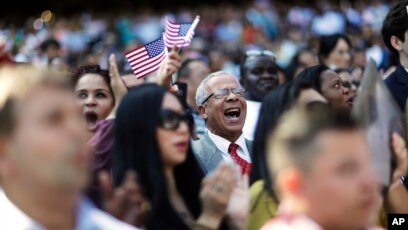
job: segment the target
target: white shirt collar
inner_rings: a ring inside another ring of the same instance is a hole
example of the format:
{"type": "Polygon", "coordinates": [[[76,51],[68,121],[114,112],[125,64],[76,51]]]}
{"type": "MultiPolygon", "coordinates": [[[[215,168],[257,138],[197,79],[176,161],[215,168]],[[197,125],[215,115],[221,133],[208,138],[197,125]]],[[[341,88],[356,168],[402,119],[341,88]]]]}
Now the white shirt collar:
{"type": "MultiPolygon", "coordinates": [[[[224,160],[229,161],[231,160],[230,153],[229,155],[228,149],[231,143],[231,142],[226,139],[215,134],[214,134],[208,130],[208,134],[211,140],[213,141],[217,148],[219,150],[223,153],[222,155],[224,159],[224,160]]],[[[245,134],[241,134],[239,138],[236,140],[235,145],[236,143],[239,147],[237,151],[238,155],[245,160],[250,163],[251,161],[250,155],[247,147],[246,142],[244,135],[245,134]]]]}
{"type": "MultiPolygon", "coordinates": [[[[97,229],[101,230],[116,229],[133,230],[138,229],[116,219],[112,216],[96,208],[89,200],[83,198],[78,202],[77,217],[77,223],[76,229],[80,230],[83,229],[97,229]]],[[[46,228],[31,218],[27,215],[10,201],[0,186],[0,215],[1,219],[0,224],[0,229],[33,230],[46,230],[46,228]]]]}
{"type": "Polygon", "coordinates": [[[0,223],[0,229],[19,229],[42,230],[46,230],[45,227],[33,220],[22,211],[9,200],[6,196],[3,190],[0,187],[0,216],[2,220],[0,223]]]}

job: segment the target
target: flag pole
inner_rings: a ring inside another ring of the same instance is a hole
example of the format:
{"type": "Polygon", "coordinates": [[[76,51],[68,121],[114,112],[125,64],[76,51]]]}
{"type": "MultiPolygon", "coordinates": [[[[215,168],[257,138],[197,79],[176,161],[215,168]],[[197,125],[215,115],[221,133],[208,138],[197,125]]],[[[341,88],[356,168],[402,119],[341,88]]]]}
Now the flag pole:
{"type": "Polygon", "coordinates": [[[178,52],[180,54],[182,51],[185,43],[186,45],[187,41],[187,40],[190,35],[190,34],[194,33],[194,31],[200,19],[200,16],[196,15],[196,16],[191,26],[187,32],[182,45],[178,52]]]}
{"type": "MultiPolygon", "coordinates": [[[[165,33],[162,34],[163,38],[163,41],[165,45],[165,53],[167,59],[168,56],[168,49],[166,45],[165,38],[165,33]]],[[[173,85],[174,85],[173,78],[173,76],[171,76],[170,80],[170,84],[173,85]]]]}

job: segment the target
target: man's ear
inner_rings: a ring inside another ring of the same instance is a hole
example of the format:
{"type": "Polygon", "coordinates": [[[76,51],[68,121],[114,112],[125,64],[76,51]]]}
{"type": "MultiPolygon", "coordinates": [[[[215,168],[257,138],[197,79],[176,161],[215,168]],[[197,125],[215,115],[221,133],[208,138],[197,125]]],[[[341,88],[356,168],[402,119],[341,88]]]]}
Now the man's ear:
{"type": "Polygon", "coordinates": [[[392,46],[395,50],[400,51],[403,49],[402,43],[403,43],[399,38],[393,35],[390,39],[392,41],[390,41],[392,46]]]}
{"type": "Polygon", "coordinates": [[[301,177],[300,173],[296,168],[292,167],[282,169],[277,176],[276,183],[278,187],[282,193],[283,196],[287,195],[296,196],[300,194],[301,192],[301,177]]]}
{"type": "Polygon", "coordinates": [[[204,105],[200,105],[199,107],[198,105],[198,111],[201,117],[205,120],[208,118],[207,111],[206,107],[204,105]]]}

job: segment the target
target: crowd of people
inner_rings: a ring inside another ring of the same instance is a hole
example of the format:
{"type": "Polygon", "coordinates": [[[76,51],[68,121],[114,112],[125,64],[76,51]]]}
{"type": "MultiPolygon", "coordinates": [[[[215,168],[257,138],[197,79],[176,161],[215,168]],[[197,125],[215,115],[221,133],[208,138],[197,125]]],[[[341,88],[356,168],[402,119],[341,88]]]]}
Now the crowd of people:
{"type": "MultiPolygon", "coordinates": [[[[191,46],[182,50],[172,47],[157,71],[143,78],[135,78],[123,57],[123,52],[136,44],[143,44],[161,35],[161,18],[150,13],[132,17],[125,15],[108,22],[102,18],[85,15],[74,20],[61,19],[35,30],[30,27],[2,29],[3,37],[0,76],[0,229],[108,229],[193,229],[197,230],[228,229],[270,230],[279,229],[329,229],[354,230],[387,228],[387,213],[408,214],[408,154],[405,135],[385,128],[377,131],[392,136],[384,149],[392,149],[389,184],[381,180],[366,130],[353,115],[363,82],[368,78],[364,63],[371,57],[390,94],[390,102],[402,115],[407,109],[408,85],[408,0],[388,5],[375,0],[368,6],[352,5],[346,0],[338,6],[323,2],[313,10],[307,6],[294,7],[282,13],[283,6],[275,7],[268,1],[256,1],[245,9],[226,6],[216,10],[204,7],[199,9],[202,18],[191,46]]],[[[192,15],[183,11],[176,18],[190,20],[192,15]]]]}

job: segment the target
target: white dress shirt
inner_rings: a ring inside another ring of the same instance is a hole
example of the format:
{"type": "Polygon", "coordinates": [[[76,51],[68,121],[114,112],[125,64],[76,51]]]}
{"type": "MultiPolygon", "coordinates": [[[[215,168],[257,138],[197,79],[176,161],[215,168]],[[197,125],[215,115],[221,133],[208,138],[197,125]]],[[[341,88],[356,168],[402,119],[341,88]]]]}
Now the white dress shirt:
{"type": "MultiPolygon", "coordinates": [[[[131,230],[136,230],[137,228],[120,221],[108,214],[96,208],[89,200],[82,198],[79,202],[77,212],[77,221],[75,229],[78,230],[112,230],[116,229],[131,230]]],[[[46,230],[46,228],[39,223],[32,219],[10,201],[0,186],[0,229],[27,230],[46,230]]]]}
{"type": "Polygon", "coordinates": [[[254,140],[255,131],[259,116],[260,110],[262,104],[261,102],[246,100],[247,106],[247,112],[245,122],[243,129],[243,132],[246,139],[250,140],[254,140]]]}
{"type": "MultiPolygon", "coordinates": [[[[230,147],[231,142],[227,140],[226,139],[212,133],[208,130],[208,134],[210,138],[214,143],[219,151],[221,151],[223,160],[230,163],[235,163],[228,151],[229,145],[230,147]]],[[[235,143],[239,146],[237,150],[237,154],[243,159],[247,161],[248,163],[252,163],[251,162],[250,154],[246,145],[245,137],[242,133],[241,135],[237,140],[235,143]]]]}

